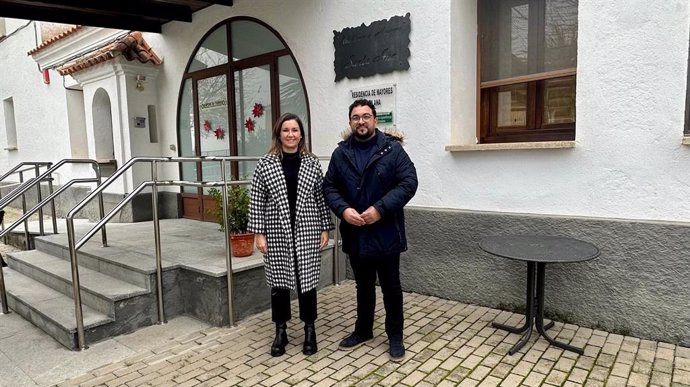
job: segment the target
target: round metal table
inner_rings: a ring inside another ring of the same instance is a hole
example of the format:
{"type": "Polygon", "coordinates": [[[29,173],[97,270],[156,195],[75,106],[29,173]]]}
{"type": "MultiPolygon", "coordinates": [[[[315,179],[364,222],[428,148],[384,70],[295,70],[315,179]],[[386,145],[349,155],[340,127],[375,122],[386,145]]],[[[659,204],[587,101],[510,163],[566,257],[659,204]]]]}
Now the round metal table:
{"type": "Polygon", "coordinates": [[[600,253],[599,249],[593,244],[572,238],[556,236],[530,235],[508,235],[504,236],[491,236],[483,238],[479,244],[481,249],[493,255],[521,261],[527,262],[526,313],[525,324],[521,327],[514,327],[494,322],[492,326],[513,333],[525,333],[521,339],[508,351],[511,355],[520,350],[529,339],[535,326],[538,333],[545,338],[552,345],[581,354],[585,353],[583,349],[559,342],[547,335],[546,331],[553,326],[553,321],[544,325],[544,295],[545,267],[547,263],[570,263],[587,261],[597,257],[600,253]]]}

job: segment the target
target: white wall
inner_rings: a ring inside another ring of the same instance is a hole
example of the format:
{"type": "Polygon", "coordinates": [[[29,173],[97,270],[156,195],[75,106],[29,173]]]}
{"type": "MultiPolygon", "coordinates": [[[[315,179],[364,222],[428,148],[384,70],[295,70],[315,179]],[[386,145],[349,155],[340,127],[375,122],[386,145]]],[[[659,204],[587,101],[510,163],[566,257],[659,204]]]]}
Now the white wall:
{"type": "MultiPolygon", "coordinates": [[[[213,6],[196,13],[192,24],[172,22],[164,25],[162,35],[145,35],[147,39],[157,52],[164,54],[165,58],[159,77],[161,154],[172,156],[177,154],[168,149],[169,144],[176,144],[176,112],[182,75],[193,49],[207,31],[219,22],[235,16],[252,16],[268,24],[283,37],[292,51],[302,72],[308,95],[311,112],[312,149],[317,155],[329,155],[339,140],[340,133],[348,127],[347,108],[350,102],[348,90],[355,87],[393,83],[398,84],[397,112],[400,123],[397,127],[407,134],[410,152],[416,147],[422,157],[415,157],[418,166],[425,165],[423,159],[427,153],[442,151],[442,147],[433,148],[428,142],[430,131],[441,134],[441,145],[449,142],[449,48],[448,36],[449,22],[449,2],[437,0],[430,6],[419,7],[417,1],[378,2],[362,7],[360,2],[344,1],[324,3],[316,0],[283,2],[239,0],[231,7],[213,6]],[[412,20],[410,70],[352,80],[344,79],[335,84],[333,65],[333,31],[395,16],[403,16],[408,12],[412,13],[412,20]],[[417,103],[427,99],[434,102],[421,107],[417,103]]],[[[176,176],[177,169],[172,167],[167,170],[171,176],[176,176]]],[[[428,165],[420,172],[432,170],[434,166],[428,165]]]]}
{"type": "Polygon", "coordinates": [[[88,158],[88,148],[84,101],[82,90],[66,90],[66,100],[68,108],[68,124],[70,140],[71,157],[76,158],[88,158]]]}
{"type": "Polygon", "coordinates": [[[444,146],[473,139],[475,134],[476,88],[476,2],[420,1],[375,2],[363,7],[359,1],[322,2],[313,0],[284,2],[239,0],[231,7],[214,6],[195,14],[193,24],[171,23],[164,26],[163,35],[148,37],[155,48],[167,56],[160,80],[161,153],[174,156],[168,144],[175,144],[176,111],[181,77],[191,52],[206,31],[219,22],[233,16],[252,16],[264,21],[280,33],[294,53],[304,77],[311,108],[313,148],[318,155],[329,155],[338,140],[338,135],[347,125],[348,90],[353,87],[397,83],[398,127],[408,135],[406,148],[417,165],[421,186],[411,205],[508,212],[664,220],[688,220],[690,216],[690,189],[686,172],[690,163],[690,147],[681,146],[685,97],[690,9],[686,1],[647,2],[642,0],[580,1],[579,21],[576,148],[568,149],[473,152],[446,152],[444,146]],[[332,31],[408,13],[412,16],[410,70],[334,83],[332,31]]]}
{"type": "MultiPolygon", "coordinates": [[[[688,58],[688,30],[690,22],[690,9],[686,1],[651,2],[618,0],[606,2],[579,0],[579,19],[576,148],[570,149],[458,153],[450,154],[436,151],[432,164],[438,166],[438,178],[446,175],[441,189],[418,196],[416,203],[428,203],[435,206],[480,210],[624,218],[686,221],[690,219],[690,208],[687,169],[690,164],[690,148],[681,144],[688,58]]],[[[473,53],[469,50],[463,54],[470,58],[473,53]]]]}
{"type": "MultiPolygon", "coordinates": [[[[22,161],[57,161],[71,156],[69,139],[65,89],[63,88],[62,79],[56,72],[50,71],[51,84],[44,84],[42,75],[33,59],[25,54],[37,46],[34,27],[25,20],[5,19],[8,37],[0,43],[0,101],[12,96],[14,105],[15,119],[17,131],[17,150],[5,150],[5,122],[2,109],[0,111],[0,169],[3,173],[22,161]]],[[[69,180],[74,173],[71,168],[63,168],[55,175],[57,184],[69,180]]]]}
{"type": "MultiPolygon", "coordinates": [[[[159,109],[157,97],[157,81],[156,77],[157,69],[149,64],[138,68],[128,68],[126,77],[127,87],[127,108],[125,113],[126,121],[123,118],[124,130],[128,132],[129,150],[129,158],[140,156],[155,156],[160,154],[160,143],[152,143],[150,137],[149,127],[151,123],[151,117],[149,117],[148,106],[152,105],[159,109]],[[136,89],[136,74],[144,75],[146,79],[143,84],[144,88],[142,91],[136,89]],[[136,128],[134,122],[135,117],[146,117],[145,128],[136,128]]],[[[133,173],[133,181],[135,186],[144,181],[151,180],[151,172],[150,165],[142,165],[134,166],[133,173]]],[[[159,134],[161,130],[159,126],[158,130],[159,134]]],[[[171,129],[174,133],[175,128],[171,129]]],[[[136,187],[133,186],[130,190],[136,187]]]]}
{"type": "MultiPolygon", "coordinates": [[[[168,157],[178,154],[168,146],[176,143],[176,115],[182,74],[191,53],[204,34],[216,24],[232,16],[251,16],[268,23],[286,40],[301,68],[310,103],[314,152],[320,155],[329,155],[347,124],[348,90],[355,87],[397,83],[398,127],[408,135],[406,148],[417,165],[421,185],[412,205],[477,210],[661,220],[688,220],[690,213],[690,190],[686,173],[690,160],[690,147],[680,145],[683,127],[690,18],[690,7],[686,1],[613,0],[606,2],[580,0],[579,20],[576,148],[568,149],[474,152],[446,152],[445,145],[471,140],[475,130],[476,83],[476,3],[472,0],[454,0],[377,2],[364,7],[352,0],[326,3],[314,0],[284,2],[237,0],[233,7],[213,6],[194,14],[194,23],[167,23],[162,34],[146,34],[147,41],[165,59],[155,85],[158,92],[159,143],[131,148],[117,143],[146,135],[130,128],[116,142],[116,153],[126,156],[152,151],[168,157]],[[411,12],[410,70],[334,83],[332,31],[395,16],[411,12]]],[[[70,157],[63,89],[59,77],[53,76],[51,85],[44,85],[34,62],[22,54],[36,46],[31,27],[0,43],[0,71],[18,75],[0,79],[0,98],[13,97],[17,116],[19,151],[0,151],[0,163],[4,166],[20,159],[22,154],[70,157]]],[[[139,115],[136,101],[130,101],[113,114],[113,120],[139,115]]],[[[163,176],[177,177],[177,166],[168,165],[163,176]]],[[[7,21],[8,33],[19,24],[7,21]]],[[[112,84],[111,91],[125,85],[112,84]]],[[[85,90],[85,101],[89,101],[89,90],[85,90]]]]}

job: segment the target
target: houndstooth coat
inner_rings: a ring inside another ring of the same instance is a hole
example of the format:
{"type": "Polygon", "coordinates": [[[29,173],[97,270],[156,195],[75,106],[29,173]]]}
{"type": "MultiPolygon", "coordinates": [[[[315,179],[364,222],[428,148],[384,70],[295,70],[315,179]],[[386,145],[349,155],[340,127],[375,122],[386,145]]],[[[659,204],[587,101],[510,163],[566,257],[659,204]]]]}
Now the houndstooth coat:
{"type": "Polygon", "coordinates": [[[267,252],[264,257],[267,286],[274,287],[296,289],[295,272],[294,265],[295,261],[293,252],[297,251],[297,263],[302,293],[316,288],[319,282],[321,261],[319,245],[321,232],[333,229],[329,210],[325,203],[322,188],[323,175],[319,161],[316,157],[306,154],[302,155],[298,176],[295,228],[295,236],[292,232],[286,182],[280,158],[273,154],[267,154],[259,160],[252,179],[249,224],[249,231],[266,235],[267,241],[267,252]]]}

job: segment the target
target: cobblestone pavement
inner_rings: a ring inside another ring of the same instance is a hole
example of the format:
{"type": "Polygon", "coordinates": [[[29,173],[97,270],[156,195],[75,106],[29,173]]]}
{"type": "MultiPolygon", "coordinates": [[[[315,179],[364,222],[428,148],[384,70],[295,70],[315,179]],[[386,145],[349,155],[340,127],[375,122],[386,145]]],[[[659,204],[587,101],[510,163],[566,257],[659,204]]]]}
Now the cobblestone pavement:
{"type": "MultiPolygon", "coordinates": [[[[522,350],[511,356],[506,353],[520,336],[491,328],[492,320],[518,325],[522,315],[417,294],[405,293],[405,341],[408,351],[405,362],[392,363],[387,356],[388,345],[383,328],[383,312],[379,293],[374,340],[350,352],[338,350],[338,342],[350,332],[355,320],[354,283],[347,281],[340,285],[319,291],[319,317],[317,324],[319,352],[309,358],[301,353],[303,334],[302,324],[294,318],[288,325],[290,343],[284,356],[273,359],[268,352],[275,330],[268,311],[243,320],[236,327],[206,329],[182,338],[173,343],[94,370],[89,373],[62,383],[59,386],[288,386],[519,386],[690,386],[690,348],[557,323],[549,332],[560,340],[586,347],[584,356],[552,347],[542,338],[533,337],[522,350]]],[[[297,316],[297,304],[293,302],[293,316],[297,316]]]]}

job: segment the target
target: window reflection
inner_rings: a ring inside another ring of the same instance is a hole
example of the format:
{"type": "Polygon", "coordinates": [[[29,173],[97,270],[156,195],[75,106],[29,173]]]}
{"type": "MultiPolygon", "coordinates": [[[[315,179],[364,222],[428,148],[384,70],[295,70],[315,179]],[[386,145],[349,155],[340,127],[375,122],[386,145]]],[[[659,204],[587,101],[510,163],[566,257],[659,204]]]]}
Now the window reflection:
{"type": "Polygon", "coordinates": [[[293,113],[300,117],[305,127],[305,132],[309,134],[309,118],[307,112],[307,105],[305,93],[295,62],[291,56],[286,55],[279,58],[278,62],[280,93],[280,110],[282,113],[289,112],[293,113]]]}
{"type": "MultiPolygon", "coordinates": [[[[178,125],[179,129],[179,148],[180,156],[196,156],[195,144],[194,115],[193,111],[192,90],[192,79],[186,79],[183,84],[178,125]]],[[[197,181],[195,164],[190,163],[182,163],[182,179],[189,181],[197,181]]],[[[184,186],[182,192],[196,192],[196,188],[184,186]]]]}
{"type": "Polygon", "coordinates": [[[206,38],[197,51],[192,62],[187,72],[191,72],[216,66],[228,63],[227,36],[226,27],[223,26],[217,29],[206,38]]]}
{"type": "Polygon", "coordinates": [[[283,43],[266,27],[251,21],[244,20],[236,21],[231,24],[232,40],[232,46],[233,60],[239,60],[266,53],[279,50],[284,48],[283,43]]]}
{"type": "MultiPolygon", "coordinates": [[[[235,108],[237,120],[237,134],[238,154],[244,156],[259,156],[265,154],[271,143],[272,126],[270,80],[270,69],[268,65],[264,65],[235,72],[235,108]]],[[[240,176],[249,176],[253,170],[256,162],[240,162],[240,176]]]]}
{"type": "Polygon", "coordinates": [[[544,101],[543,122],[545,125],[554,124],[575,123],[575,77],[568,77],[566,78],[551,79],[544,81],[544,101]]]}
{"type": "Polygon", "coordinates": [[[528,23],[529,15],[529,4],[523,4],[510,8],[511,27],[510,48],[511,61],[505,61],[506,65],[510,64],[511,68],[502,67],[502,72],[506,72],[505,77],[527,73],[528,59],[528,37],[529,27],[528,23]]]}
{"type": "Polygon", "coordinates": [[[576,67],[577,54],[576,50],[577,38],[577,6],[578,2],[575,0],[552,0],[545,3],[544,50],[544,62],[542,71],[548,71],[576,67]]]}
{"type": "Polygon", "coordinates": [[[497,106],[498,110],[497,115],[498,127],[521,127],[526,125],[527,101],[527,84],[514,85],[499,87],[497,92],[498,98],[497,106]]]}

